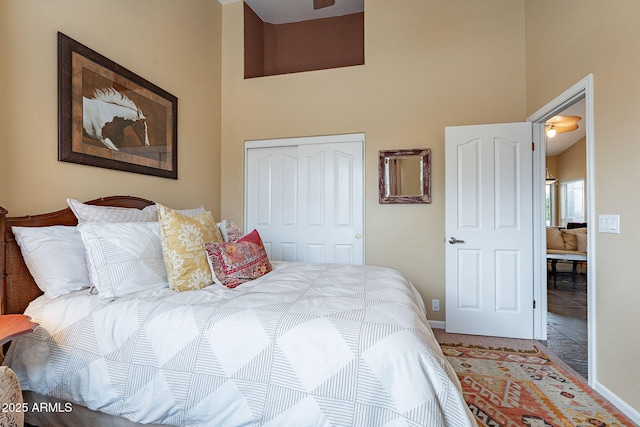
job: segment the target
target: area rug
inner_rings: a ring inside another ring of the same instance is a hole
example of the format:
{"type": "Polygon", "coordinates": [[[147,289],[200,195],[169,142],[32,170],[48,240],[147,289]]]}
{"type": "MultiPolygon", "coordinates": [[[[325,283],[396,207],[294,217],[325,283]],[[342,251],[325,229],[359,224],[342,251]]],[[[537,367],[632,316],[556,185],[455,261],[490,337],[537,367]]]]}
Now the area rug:
{"type": "Polygon", "coordinates": [[[581,380],[562,367],[536,345],[531,349],[485,348],[468,344],[441,344],[442,350],[459,377],[463,390],[465,400],[481,427],[510,427],[514,426],[547,427],[573,426],[586,427],[627,427],[636,425],[600,396],[581,380]]]}

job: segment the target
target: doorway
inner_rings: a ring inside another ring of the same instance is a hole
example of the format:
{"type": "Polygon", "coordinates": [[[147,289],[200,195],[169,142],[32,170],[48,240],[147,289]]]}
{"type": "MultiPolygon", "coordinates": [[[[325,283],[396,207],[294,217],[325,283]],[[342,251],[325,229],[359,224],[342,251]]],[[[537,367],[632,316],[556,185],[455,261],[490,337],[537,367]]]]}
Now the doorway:
{"type": "MultiPolygon", "coordinates": [[[[596,230],[593,176],[594,162],[593,107],[593,81],[590,74],[528,118],[534,125],[534,140],[537,145],[545,148],[534,151],[534,195],[534,212],[540,213],[534,221],[534,266],[534,298],[541,303],[535,309],[535,337],[543,342],[557,338],[555,329],[549,333],[549,321],[554,322],[556,313],[549,312],[557,302],[548,293],[549,285],[553,290],[553,282],[548,282],[547,249],[546,241],[547,225],[545,214],[546,210],[546,195],[547,189],[545,181],[547,161],[547,144],[544,125],[549,119],[584,103],[583,118],[585,153],[584,186],[584,212],[587,225],[587,269],[582,273],[586,283],[581,284],[586,292],[587,364],[585,374],[591,387],[595,382],[595,285],[595,241],[594,234],[596,230]]],[[[558,226],[562,227],[566,221],[566,214],[564,219],[558,219],[558,226]]],[[[573,279],[571,275],[566,286],[573,287],[573,279]]]]}
{"type": "Polygon", "coordinates": [[[545,183],[545,219],[547,230],[547,249],[549,256],[560,257],[565,250],[567,258],[547,259],[548,274],[547,279],[547,348],[582,376],[588,379],[588,303],[588,298],[586,274],[588,263],[583,258],[587,252],[587,225],[585,188],[586,180],[586,164],[585,97],[560,112],[545,125],[546,144],[545,183]],[[554,133],[551,129],[555,129],[555,123],[571,123],[576,120],[575,125],[557,128],[565,131],[554,133]]]}

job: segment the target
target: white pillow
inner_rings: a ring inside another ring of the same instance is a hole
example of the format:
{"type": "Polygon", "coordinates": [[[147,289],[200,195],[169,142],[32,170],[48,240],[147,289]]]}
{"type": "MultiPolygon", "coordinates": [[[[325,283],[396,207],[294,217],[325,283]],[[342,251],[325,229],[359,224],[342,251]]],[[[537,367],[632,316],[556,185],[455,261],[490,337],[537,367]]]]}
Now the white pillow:
{"type": "Polygon", "coordinates": [[[157,221],[157,207],[153,205],[148,206],[141,210],[136,208],[126,208],[106,206],[100,206],[85,204],[74,199],[67,199],[68,204],[78,220],[78,223],[91,222],[107,223],[128,222],[148,222],[157,221]]]}
{"type": "Polygon", "coordinates": [[[108,302],[120,297],[133,294],[139,292],[168,286],[168,282],[161,245],[160,225],[156,222],[133,222],[131,223],[83,223],[78,226],[87,254],[87,262],[91,284],[97,289],[100,301],[108,302]]]}
{"type": "Polygon", "coordinates": [[[73,226],[21,227],[14,226],[12,229],[26,264],[37,285],[49,298],[53,298],[89,287],[90,281],[86,261],[86,252],[79,231],[73,226]]]}
{"type": "MultiPolygon", "coordinates": [[[[200,206],[196,208],[186,209],[181,209],[183,210],[178,209],[174,210],[176,212],[182,215],[192,218],[196,217],[205,213],[206,211],[203,205],[200,206]]],[[[157,209],[158,205],[154,205],[157,209]]]]}
{"type": "MultiPolygon", "coordinates": [[[[141,210],[136,208],[128,208],[92,205],[86,204],[74,199],[68,198],[67,202],[69,206],[78,220],[78,223],[90,222],[105,223],[145,222],[154,222],[158,221],[158,210],[157,205],[150,205],[141,210]]],[[[205,212],[204,206],[192,209],[178,210],[176,211],[186,216],[193,217],[201,214],[205,212]]]]}
{"type": "Polygon", "coordinates": [[[221,233],[223,238],[223,242],[234,242],[243,237],[244,235],[237,225],[232,221],[228,221],[225,219],[217,223],[217,226],[221,233]]]}
{"type": "Polygon", "coordinates": [[[216,224],[221,233],[224,242],[228,242],[227,227],[227,220],[225,219],[220,222],[217,222],[216,224]]]}

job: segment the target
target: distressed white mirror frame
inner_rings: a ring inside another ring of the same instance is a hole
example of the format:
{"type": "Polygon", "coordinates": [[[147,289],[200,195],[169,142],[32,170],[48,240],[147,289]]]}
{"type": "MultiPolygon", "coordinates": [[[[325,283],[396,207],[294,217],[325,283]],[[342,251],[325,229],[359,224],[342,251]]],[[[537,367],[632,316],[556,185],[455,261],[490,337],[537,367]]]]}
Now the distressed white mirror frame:
{"type": "Polygon", "coordinates": [[[425,149],[415,149],[383,150],[379,151],[379,203],[384,204],[398,204],[431,203],[430,174],[430,149],[425,149]],[[395,176],[402,176],[402,165],[412,163],[417,164],[416,170],[410,174],[405,174],[405,179],[409,178],[410,182],[406,183],[398,182],[400,178],[394,179],[395,176]],[[417,163],[413,161],[417,159],[417,163]]]}

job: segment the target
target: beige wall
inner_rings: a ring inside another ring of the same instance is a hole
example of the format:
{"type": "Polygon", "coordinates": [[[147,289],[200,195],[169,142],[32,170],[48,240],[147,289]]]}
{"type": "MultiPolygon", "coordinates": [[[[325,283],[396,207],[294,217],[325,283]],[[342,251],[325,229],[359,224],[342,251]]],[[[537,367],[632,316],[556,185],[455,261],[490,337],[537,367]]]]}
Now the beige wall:
{"type": "Polygon", "coordinates": [[[551,174],[557,178],[555,196],[556,216],[554,224],[559,226],[560,222],[559,217],[560,212],[559,198],[559,185],[564,182],[580,179],[585,179],[586,184],[586,138],[582,138],[566,150],[558,155],[546,157],[546,166],[551,174]]]}
{"type": "Polygon", "coordinates": [[[429,319],[444,320],[444,127],[451,125],[520,121],[525,118],[524,2],[509,0],[463,0],[445,1],[402,0],[401,4],[380,0],[367,0],[365,14],[365,65],[335,69],[243,80],[243,8],[241,2],[225,5],[223,9],[223,34],[222,171],[223,177],[222,200],[223,216],[243,223],[243,141],[248,140],[362,132],[366,133],[365,152],[366,263],[394,267],[408,276],[428,303],[429,319]],[[378,205],[378,149],[432,148],[432,203],[427,205],[378,205]],[[441,299],[441,311],[433,313],[430,309],[432,297],[441,299]]]}
{"type": "Polygon", "coordinates": [[[108,1],[84,0],[1,0],[0,5],[0,126],[0,205],[8,209],[11,216],[64,208],[68,197],[86,200],[112,194],[128,194],[144,197],[180,208],[203,204],[219,217],[220,183],[220,63],[222,6],[215,0],[190,0],[187,8],[184,3],[170,0],[112,0],[108,1]],[[63,33],[112,60],[178,97],[178,181],[57,161],[57,31],[63,33]]]}
{"type": "Polygon", "coordinates": [[[596,347],[597,381],[640,412],[640,370],[634,368],[640,358],[640,341],[637,337],[640,288],[637,284],[637,272],[631,267],[640,263],[638,244],[640,240],[640,204],[637,187],[640,177],[638,162],[640,158],[640,129],[637,125],[638,106],[640,102],[640,56],[632,53],[640,51],[640,38],[638,34],[638,17],[640,13],[640,3],[636,0],[618,0],[604,3],[598,0],[526,0],[527,84],[527,112],[531,114],[588,74],[593,73],[594,87],[595,171],[595,202],[596,214],[621,214],[621,234],[595,233],[595,262],[596,288],[596,347]]]}
{"type": "Polygon", "coordinates": [[[557,165],[556,169],[558,181],[559,183],[583,178],[586,179],[586,138],[583,138],[557,156],[557,165]]]}

